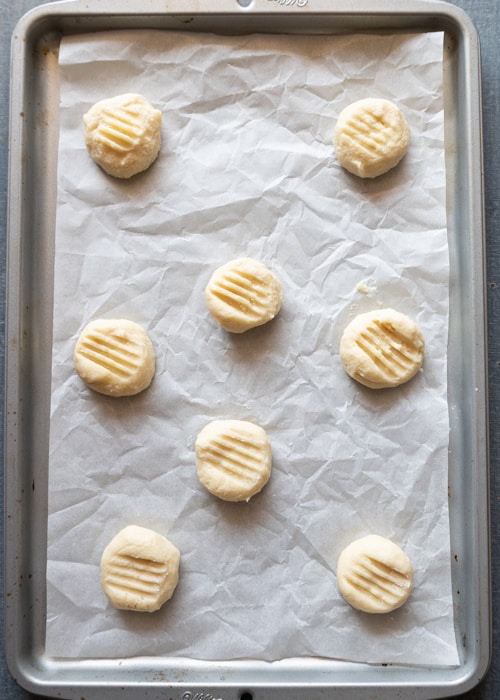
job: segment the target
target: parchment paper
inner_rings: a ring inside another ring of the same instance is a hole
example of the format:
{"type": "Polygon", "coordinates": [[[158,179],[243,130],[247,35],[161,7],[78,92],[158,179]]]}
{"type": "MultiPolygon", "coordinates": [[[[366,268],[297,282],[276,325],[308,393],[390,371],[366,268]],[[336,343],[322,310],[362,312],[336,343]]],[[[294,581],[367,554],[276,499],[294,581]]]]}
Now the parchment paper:
{"type": "Polygon", "coordinates": [[[373,663],[453,665],[458,661],[453,625],[447,492],[448,409],[447,402],[448,258],[445,199],[441,34],[381,36],[228,36],[132,31],[64,38],[60,51],[61,95],[50,457],[47,628],[47,653],[68,658],[163,655],[220,660],[251,658],[269,660],[309,655],[373,663]],[[371,391],[352,381],[342,369],[337,348],[344,326],[358,312],[387,305],[408,314],[421,325],[427,344],[423,371],[411,382],[395,390],[371,391]],[[100,589],[99,564],[103,548],[121,528],[133,523],[156,529],[182,550],[180,582],[172,600],[152,615],[114,610],[100,589]],[[85,151],[81,115],[99,99],[129,91],[142,93],[164,114],[162,153],[151,169],[127,182],[105,176],[85,151]],[[194,451],[196,434],[209,420],[224,417],[252,420],[265,427],[273,447],[273,474],[266,488],[246,505],[221,502],[205,492],[196,478],[194,451]],[[156,349],[157,371],[151,388],[134,398],[110,399],[85,388],[71,364],[74,344],[84,324],[97,317],[129,318],[146,328],[156,349]],[[373,181],[362,181],[340,169],[330,143],[336,118],[346,104],[366,96],[383,96],[400,104],[411,126],[413,143],[401,166],[373,181]],[[392,539],[408,553],[415,567],[415,588],[406,606],[385,617],[355,612],[336,591],[335,568],[339,552],[354,539],[375,532],[392,539]],[[282,281],[285,302],[277,319],[239,337],[220,330],[206,310],[203,290],[213,270],[231,258],[248,255],[266,263],[282,281]]]}

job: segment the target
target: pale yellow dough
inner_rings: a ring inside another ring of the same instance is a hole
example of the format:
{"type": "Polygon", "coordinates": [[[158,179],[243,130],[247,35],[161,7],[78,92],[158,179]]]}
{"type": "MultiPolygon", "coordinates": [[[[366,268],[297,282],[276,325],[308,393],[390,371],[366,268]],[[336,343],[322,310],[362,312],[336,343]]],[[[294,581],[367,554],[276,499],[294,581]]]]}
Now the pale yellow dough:
{"type": "Polygon", "coordinates": [[[178,582],[179,572],[180,552],[167,538],[147,528],[132,525],[123,529],[115,536],[104,550],[101,560],[101,585],[105,594],[113,605],[119,609],[147,612],[153,612],[159,609],[173,594],[178,582]]]}
{"type": "Polygon", "coordinates": [[[162,115],[160,111],[152,106],[141,94],[127,93],[99,101],[83,117],[84,136],[88,152],[95,162],[107,173],[116,178],[127,179],[149,168],[157,157],[161,146],[161,135],[162,115]]]}
{"type": "Polygon", "coordinates": [[[409,558],[402,549],[390,540],[374,533],[353,542],[343,550],[338,559],[336,576],[339,590],[346,601],[356,609],[370,613],[388,613],[402,606],[408,598],[413,588],[413,568],[409,558]]]}
{"type": "Polygon", "coordinates": [[[378,389],[394,387],[410,380],[422,367],[425,345],[423,335],[418,325],[407,316],[390,308],[362,313],[355,317],[344,330],[340,343],[340,356],[345,370],[351,377],[367,387],[378,389]]]}
{"type": "Polygon", "coordinates": [[[240,258],[231,261],[216,269],[212,275],[205,290],[205,297],[208,308],[212,316],[225,330],[235,333],[241,333],[258,326],[265,324],[276,316],[281,308],[282,300],[282,291],[280,282],[274,274],[263,264],[250,258],[240,258]]]}
{"type": "Polygon", "coordinates": [[[206,425],[198,435],[195,444],[197,474],[201,484],[212,494],[226,501],[247,501],[262,489],[269,479],[271,471],[272,461],[271,444],[264,429],[251,421],[230,420],[216,420],[206,425]]]}
{"type": "Polygon", "coordinates": [[[338,118],[334,131],[333,142],[337,157],[341,165],[348,171],[362,178],[373,178],[383,174],[396,166],[407,152],[410,142],[411,134],[409,125],[401,110],[389,100],[377,98],[367,98],[353,103],[343,109],[338,118]]]}
{"type": "Polygon", "coordinates": [[[134,322],[124,319],[98,319],[89,323],[82,331],[77,341],[74,352],[74,366],[81,379],[92,389],[102,394],[117,397],[135,395],[147,388],[151,383],[155,370],[155,355],[151,341],[143,328],[134,322]]]}

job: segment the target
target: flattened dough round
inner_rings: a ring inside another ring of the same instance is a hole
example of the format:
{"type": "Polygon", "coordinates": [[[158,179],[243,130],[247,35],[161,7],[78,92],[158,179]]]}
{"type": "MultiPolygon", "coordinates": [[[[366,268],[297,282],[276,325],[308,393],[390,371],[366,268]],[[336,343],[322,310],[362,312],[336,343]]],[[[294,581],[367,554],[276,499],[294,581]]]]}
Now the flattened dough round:
{"type": "Polygon", "coordinates": [[[135,395],[147,388],[151,383],[155,370],[155,355],[151,341],[143,328],[134,322],[124,319],[98,319],[89,323],[82,331],[77,341],[74,352],[74,365],[79,376],[90,388],[102,394],[115,397],[135,395]]]}
{"type": "Polygon", "coordinates": [[[141,94],[127,93],[98,101],[83,117],[84,136],[87,149],[93,160],[107,173],[116,178],[127,179],[149,168],[157,157],[161,146],[161,135],[162,115],[160,111],[152,106],[141,94]]]}
{"type": "Polygon", "coordinates": [[[375,389],[395,387],[410,380],[422,367],[425,345],[422,333],[418,325],[407,316],[390,308],[362,313],[355,317],[345,329],[340,342],[340,356],[346,372],[354,379],[366,386],[375,389]]]}
{"type": "Polygon", "coordinates": [[[387,538],[372,534],[352,542],[340,555],[337,564],[337,584],[340,592],[346,601],[356,609],[370,613],[388,613],[400,607],[407,601],[413,587],[413,567],[408,557],[401,548],[387,538]]]}
{"type": "Polygon", "coordinates": [[[233,260],[216,269],[211,277],[205,290],[205,295],[207,306],[212,316],[225,330],[235,333],[241,333],[266,323],[275,317],[281,308],[282,300],[282,291],[280,282],[274,274],[262,263],[247,257],[233,260]]]}
{"type": "Polygon", "coordinates": [[[228,419],[212,421],[204,427],[198,435],[195,444],[197,474],[202,485],[212,494],[226,501],[247,501],[262,489],[270,477],[272,462],[271,444],[264,429],[256,424],[246,421],[228,419]]]}
{"type": "Polygon", "coordinates": [[[153,612],[159,609],[173,594],[178,582],[179,572],[180,552],[167,538],[147,528],[131,525],[119,532],[106,547],[101,557],[101,585],[106,595],[114,606],[119,609],[148,612],[153,612]]]}
{"type": "Polygon", "coordinates": [[[389,100],[377,98],[368,98],[354,102],[343,109],[338,118],[334,131],[333,143],[340,164],[348,171],[362,178],[372,178],[383,174],[397,165],[406,153],[409,147],[411,135],[408,123],[401,110],[389,100]]]}

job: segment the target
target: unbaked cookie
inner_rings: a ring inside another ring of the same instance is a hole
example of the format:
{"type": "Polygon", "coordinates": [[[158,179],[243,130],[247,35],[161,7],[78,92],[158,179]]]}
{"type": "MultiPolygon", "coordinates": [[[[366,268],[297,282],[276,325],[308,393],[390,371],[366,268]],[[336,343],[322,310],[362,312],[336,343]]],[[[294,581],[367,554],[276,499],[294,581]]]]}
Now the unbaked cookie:
{"type": "Polygon", "coordinates": [[[388,613],[400,607],[407,601],[413,587],[413,568],[409,558],[400,547],[387,538],[372,534],[352,542],[340,555],[337,564],[337,584],[341,594],[348,603],[355,608],[368,613],[388,613]]]}
{"type": "Polygon", "coordinates": [[[257,326],[263,325],[275,317],[281,308],[282,300],[282,292],[281,285],[278,279],[264,264],[247,257],[233,260],[216,269],[212,275],[205,290],[205,297],[208,308],[212,316],[225,330],[235,333],[241,333],[257,326]]]}
{"type": "Polygon", "coordinates": [[[161,146],[162,113],[155,108],[140,94],[128,93],[99,101],[83,116],[85,142],[90,156],[105,172],[117,178],[127,179],[149,168],[157,157],[161,146]]]}
{"type": "Polygon", "coordinates": [[[377,98],[367,98],[355,102],[343,109],[338,118],[334,131],[333,143],[340,164],[348,171],[362,178],[371,178],[379,176],[397,165],[406,153],[409,147],[411,134],[409,125],[401,110],[389,100],[377,98]]]}
{"type": "Polygon", "coordinates": [[[134,322],[124,319],[115,320],[105,319],[98,319],[89,323],[82,331],[77,341],[74,352],[74,365],[79,376],[90,388],[102,394],[117,397],[134,395],[146,389],[151,383],[155,370],[155,355],[151,341],[143,328],[134,322]]]}
{"type": "Polygon", "coordinates": [[[375,389],[394,387],[410,380],[422,367],[425,345],[422,333],[418,325],[405,315],[390,308],[362,313],[355,317],[345,329],[340,342],[340,356],[346,372],[354,379],[366,386],[375,389]]]}
{"type": "Polygon", "coordinates": [[[143,527],[132,525],[123,529],[115,536],[104,550],[101,560],[101,585],[106,595],[114,606],[119,609],[148,612],[153,612],[159,609],[173,594],[178,582],[179,574],[180,551],[167,539],[158,533],[143,527]]]}
{"type": "Polygon", "coordinates": [[[272,462],[271,444],[264,429],[252,422],[228,419],[230,420],[215,420],[205,426],[198,435],[195,444],[197,474],[202,485],[212,494],[226,501],[247,501],[262,489],[270,477],[272,462]]]}

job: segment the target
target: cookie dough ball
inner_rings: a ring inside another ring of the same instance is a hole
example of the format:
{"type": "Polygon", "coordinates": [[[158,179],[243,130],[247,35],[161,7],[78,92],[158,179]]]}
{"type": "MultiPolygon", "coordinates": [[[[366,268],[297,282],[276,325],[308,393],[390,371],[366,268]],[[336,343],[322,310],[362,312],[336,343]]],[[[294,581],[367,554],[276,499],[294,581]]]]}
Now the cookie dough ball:
{"type": "Polygon", "coordinates": [[[135,395],[147,388],[151,383],[155,370],[155,356],[152,344],[148,336],[141,326],[131,321],[123,319],[116,320],[98,319],[89,323],[82,331],[77,341],[74,352],[74,366],[81,379],[92,389],[102,394],[115,397],[135,395]]]}
{"type": "Polygon", "coordinates": [[[276,316],[281,308],[282,300],[282,291],[280,282],[274,274],[263,264],[250,258],[240,258],[229,262],[215,270],[211,277],[205,290],[206,303],[212,316],[225,330],[235,333],[241,333],[258,326],[265,324],[276,316]]]}
{"type": "Polygon", "coordinates": [[[400,607],[407,601],[413,587],[413,568],[408,556],[392,541],[381,536],[372,534],[355,541],[343,550],[337,562],[337,584],[340,592],[346,601],[356,609],[370,613],[388,613],[400,607]]]}
{"type": "Polygon", "coordinates": [[[334,131],[333,144],[340,164],[348,171],[362,178],[373,178],[385,173],[397,165],[406,153],[410,143],[410,128],[405,117],[400,109],[390,101],[378,98],[367,98],[353,103],[342,110],[338,118],[334,131]]]}
{"type": "Polygon", "coordinates": [[[140,94],[127,93],[103,100],[95,104],[83,117],[84,136],[88,152],[93,159],[106,173],[117,178],[127,179],[147,169],[157,157],[161,146],[162,113],[156,109],[140,94]]]}
{"type": "Polygon", "coordinates": [[[205,426],[197,437],[195,445],[197,474],[201,484],[212,494],[226,501],[247,501],[262,489],[270,477],[272,462],[271,446],[265,430],[256,424],[247,421],[233,420],[215,420],[205,426]]]}
{"type": "Polygon", "coordinates": [[[132,525],[123,529],[115,536],[104,550],[101,560],[101,585],[107,597],[116,608],[135,611],[153,612],[159,609],[165,602],[171,598],[178,583],[180,554],[178,549],[165,537],[147,528],[132,525]]]}
{"type": "Polygon", "coordinates": [[[424,338],[418,325],[405,315],[392,309],[388,308],[360,314],[345,328],[340,344],[340,357],[346,372],[354,379],[366,386],[375,389],[395,387],[410,380],[421,368],[424,355],[424,338]]]}

